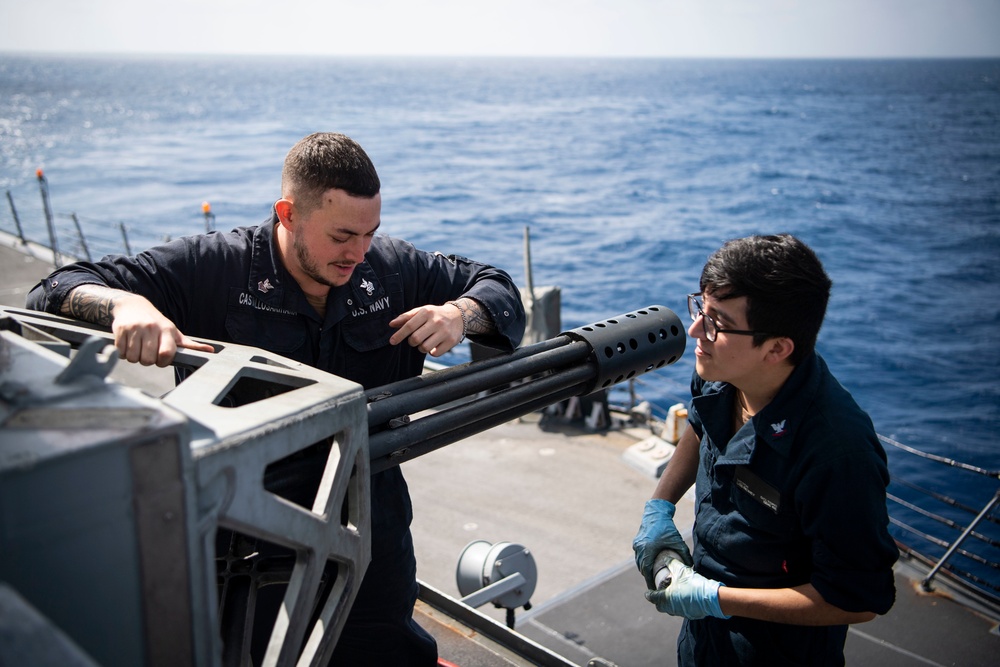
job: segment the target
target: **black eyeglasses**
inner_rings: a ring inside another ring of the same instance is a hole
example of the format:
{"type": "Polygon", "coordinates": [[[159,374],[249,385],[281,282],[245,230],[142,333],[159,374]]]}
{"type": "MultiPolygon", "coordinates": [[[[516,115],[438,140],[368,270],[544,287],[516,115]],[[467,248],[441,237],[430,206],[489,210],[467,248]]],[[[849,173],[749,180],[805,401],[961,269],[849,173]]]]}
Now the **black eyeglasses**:
{"type": "Polygon", "coordinates": [[[777,334],[759,331],[730,329],[721,328],[715,320],[704,311],[702,303],[702,295],[698,293],[691,293],[687,297],[688,310],[692,321],[696,321],[700,315],[702,317],[703,329],[706,339],[711,342],[715,342],[719,333],[735,334],[740,335],[756,335],[777,336],[777,334]]]}

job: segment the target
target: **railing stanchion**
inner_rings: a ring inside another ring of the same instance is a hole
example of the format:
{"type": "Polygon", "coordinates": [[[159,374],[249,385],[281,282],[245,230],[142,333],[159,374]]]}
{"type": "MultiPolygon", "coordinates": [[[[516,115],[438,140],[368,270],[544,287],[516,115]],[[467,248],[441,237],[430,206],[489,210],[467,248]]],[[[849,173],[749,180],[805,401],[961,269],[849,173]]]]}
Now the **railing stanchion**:
{"type": "Polygon", "coordinates": [[[39,187],[50,240],[50,247],[52,251],[54,267],[58,268],[61,264],[60,254],[58,250],[57,240],[49,198],[48,191],[47,182],[42,169],[38,169],[36,175],[39,183],[39,187]]]}
{"type": "Polygon", "coordinates": [[[1000,490],[998,490],[993,497],[984,507],[975,519],[949,547],[943,556],[938,561],[928,574],[921,582],[921,588],[929,592],[931,583],[937,573],[944,565],[944,564],[960,546],[963,541],[971,534],[976,526],[991,512],[993,507],[1000,501],[1000,490]]]}
{"type": "Polygon", "coordinates": [[[12,196],[9,190],[7,190],[6,194],[19,237],[23,245],[27,245],[27,243],[12,196]]]}
{"type": "Polygon", "coordinates": [[[132,255],[125,224],[122,221],[119,225],[120,230],[123,240],[126,255],[132,255]]]}
{"type": "Polygon", "coordinates": [[[71,218],[74,223],[82,249],[87,260],[88,261],[92,261],[92,259],[85,236],[83,232],[76,213],[72,213],[71,218]]]}

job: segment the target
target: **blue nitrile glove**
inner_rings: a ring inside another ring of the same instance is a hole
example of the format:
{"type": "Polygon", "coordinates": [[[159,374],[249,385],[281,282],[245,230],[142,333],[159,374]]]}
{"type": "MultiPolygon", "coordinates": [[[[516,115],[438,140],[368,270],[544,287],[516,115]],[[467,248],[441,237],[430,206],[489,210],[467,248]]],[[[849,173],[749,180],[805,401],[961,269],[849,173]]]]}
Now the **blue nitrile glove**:
{"type": "Polygon", "coordinates": [[[690,552],[674,523],[673,518],[676,508],[673,503],[662,499],[651,499],[646,502],[640,528],[633,542],[636,563],[646,582],[649,589],[655,588],[652,569],[655,560],[660,551],[667,549],[677,552],[687,564],[693,563],[690,552]]]}
{"type": "Polygon", "coordinates": [[[679,616],[689,619],[700,619],[710,616],[721,618],[730,618],[721,611],[719,599],[719,590],[721,583],[707,578],[695,572],[693,568],[682,563],[673,558],[668,565],[672,578],[671,583],[661,590],[648,590],[645,594],[646,599],[655,605],[658,611],[674,616],[679,616]]]}

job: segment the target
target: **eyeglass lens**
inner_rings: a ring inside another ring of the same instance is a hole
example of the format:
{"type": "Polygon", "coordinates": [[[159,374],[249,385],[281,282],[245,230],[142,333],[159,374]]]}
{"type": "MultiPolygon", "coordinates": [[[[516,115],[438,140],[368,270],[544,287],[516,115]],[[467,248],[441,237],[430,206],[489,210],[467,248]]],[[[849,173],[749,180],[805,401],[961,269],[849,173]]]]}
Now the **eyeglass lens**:
{"type": "Polygon", "coordinates": [[[714,319],[704,312],[702,304],[697,295],[693,294],[688,296],[688,308],[692,321],[696,321],[700,314],[702,317],[703,330],[707,340],[710,342],[715,342],[718,331],[718,327],[714,319]]]}

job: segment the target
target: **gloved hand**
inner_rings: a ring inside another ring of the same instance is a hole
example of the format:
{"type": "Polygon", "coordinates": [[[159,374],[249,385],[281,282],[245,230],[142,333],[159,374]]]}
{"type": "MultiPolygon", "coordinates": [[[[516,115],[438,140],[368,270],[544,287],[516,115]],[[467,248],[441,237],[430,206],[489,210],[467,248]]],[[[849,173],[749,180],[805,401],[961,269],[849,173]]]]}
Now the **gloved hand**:
{"type": "Polygon", "coordinates": [[[655,559],[661,550],[668,549],[677,552],[688,565],[694,563],[690,552],[674,523],[673,518],[676,508],[674,504],[666,500],[658,499],[651,499],[646,502],[640,528],[633,541],[636,563],[645,580],[649,589],[655,589],[653,567],[655,559]]]}
{"type": "Polygon", "coordinates": [[[666,588],[658,590],[648,590],[645,594],[646,599],[655,605],[658,611],[674,616],[679,616],[689,619],[700,619],[710,615],[719,618],[730,618],[721,611],[718,592],[722,584],[698,574],[693,568],[682,563],[673,558],[668,565],[673,580],[666,588]]]}

